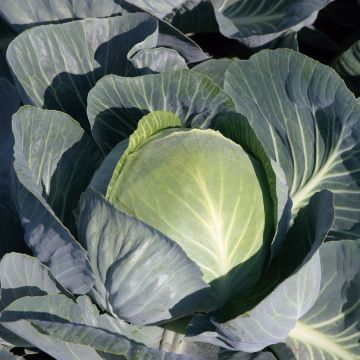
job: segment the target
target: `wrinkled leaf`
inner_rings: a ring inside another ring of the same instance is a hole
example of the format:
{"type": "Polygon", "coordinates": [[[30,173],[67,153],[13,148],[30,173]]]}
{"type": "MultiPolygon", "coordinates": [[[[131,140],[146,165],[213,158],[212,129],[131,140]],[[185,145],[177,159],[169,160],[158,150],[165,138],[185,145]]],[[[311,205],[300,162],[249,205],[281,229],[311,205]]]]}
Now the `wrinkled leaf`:
{"type": "Polygon", "coordinates": [[[261,51],[247,61],[238,61],[230,65],[225,76],[225,89],[235,101],[237,110],[246,116],[260,139],[269,156],[278,162],[285,172],[293,204],[293,215],[306,204],[311,195],[322,189],[330,189],[335,195],[335,221],[329,236],[335,239],[359,237],[360,211],[359,171],[360,163],[359,139],[360,133],[360,105],[336,73],[326,66],[290,50],[261,51]]]}
{"type": "Polygon", "coordinates": [[[165,110],[175,113],[181,119],[183,126],[202,127],[208,127],[212,119],[216,113],[233,108],[233,104],[230,98],[223,92],[208,77],[185,70],[178,70],[152,75],[147,75],[133,78],[127,77],[107,76],[100,80],[90,92],[88,99],[88,115],[94,138],[102,150],[107,153],[119,142],[130,135],[135,129],[139,120],[150,111],[165,110]]]}

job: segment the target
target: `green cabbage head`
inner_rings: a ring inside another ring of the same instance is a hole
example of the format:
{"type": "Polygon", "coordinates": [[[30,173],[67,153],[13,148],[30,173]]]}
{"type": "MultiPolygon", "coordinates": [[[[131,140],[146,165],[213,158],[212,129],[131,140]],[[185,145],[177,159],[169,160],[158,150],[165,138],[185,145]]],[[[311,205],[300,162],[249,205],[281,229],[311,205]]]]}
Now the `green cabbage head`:
{"type": "Polygon", "coordinates": [[[240,145],[225,137],[220,132],[209,129],[182,129],[180,121],[175,114],[164,112],[153,112],[142,119],[127,148],[116,166],[106,193],[106,198],[118,209],[158,230],[179,245],[190,259],[199,266],[205,282],[211,285],[220,307],[224,301],[237,293],[239,288],[247,288],[252,285],[259,279],[269,252],[273,228],[272,217],[272,202],[265,172],[260,161],[247,153],[240,145]],[[158,122],[169,128],[156,128],[158,122]]]}

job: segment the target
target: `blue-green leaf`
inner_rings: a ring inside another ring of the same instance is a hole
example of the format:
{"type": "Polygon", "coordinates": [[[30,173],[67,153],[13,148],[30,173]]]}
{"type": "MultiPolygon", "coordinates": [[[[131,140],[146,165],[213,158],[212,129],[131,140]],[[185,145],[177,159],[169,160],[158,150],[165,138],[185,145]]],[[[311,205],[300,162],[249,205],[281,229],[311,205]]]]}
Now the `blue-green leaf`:
{"type": "Polygon", "coordinates": [[[226,36],[237,40],[251,47],[257,47],[267,43],[282,35],[288,31],[298,31],[304,26],[310,25],[315,21],[318,11],[327,5],[331,0],[249,0],[211,0],[214,6],[216,19],[219,25],[220,32],[226,36]]]}
{"type": "Polygon", "coordinates": [[[158,27],[156,19],[146,14],[129,14],[124,16],[101,19],[86,19],[63,24],[36,27],[21,34],[10,44],[7,53],[7,59],[18,83],[23,88],[22,97],[25,104],[30,104],[49,109],[60,110],[69,114],[81,123],[84,128],[88,128],[88,122],[86,116],[86,100],[89,90],[95,85],[96,81],[106,74],[112,73],[124,75],[136,71],[127,56],[130,50],[135,47],[138,52],[143,48],[151,48],[156,46],[158,27]]]}
{"type": "MultiPolygon", "coordinates": [[[[359,298],[360,286],[360,265],[359,261],[360,253],[360,240],[354,241],[344,240],[342,241],[325,243],[320,249],[321,269],[321,289],[319,297],[309,311],[297,321],[286,342],[298,360],[306,359],[313,360],[325,360],[332,359],[347,360],[360,358],[360,350],[359,346],[360,336],[359,320],[360,316],[360,302],[359,298]]],[[[281,360],[288,359],[280,356],[281,360]]]]}
{"type": "MultiPolygon", "coordinates": [[[[49,294],[56,294],[62,292],[67,292],[55,280],[49,269],[47,268],[36,259],[27,255],[16,253],[11,253],[5,255],[1,261],[0,266],[0,280],[1,284],[0,301],[0,312],[13,301],[26,296],[41,296],[49,294]]],[[[0,325],[0,336],[3,342],[20,347],[31,347],[31,344],[0,325]]]]}
{"type": "Polygon", "coordinates": [[[220,320],[210,316],[195,317],[190,325],[188,333],[196,341],[203,341],[230,349],[251,352],[262,350],[267,346],[284,341],[295,326],[297,320],[301,317],[313,306],[320,292],[321,270],[318,249],[331,226],[333,218],[332,201],[332,195],[327,190],[314,195],[307,206],[299,212],[280,252],[274,259],[255,288],[248,295],[227,304],[220,314],[220,320]]]}
{"type": "Polygon", "coordinates": [[[208,287],[201,277],[201,273],[198,267],[189,260],[181,248],[156,230],[139,221],[124,214],[116,209],[103,198],[92,190],[88,189],[82,198],[79,222],[79,235],[83,244],[87,248],[90,262],[93,268],[95,276],[95,287],[98,303],[119,317],[136,324],[148,324],[179,317],[189,314],[198,309],[205,307],[212,300],[208,296],[208,287]]]}
{"type": "Polygon", "coordinates": [[[88,99],[88,115],[94,138],[104,153],[108,153],[116,144],[131,134],[135,129],[139,120],[149,112],[161,110],[169,111],[178,115],[182,122],[183,126],[202,127],[208,127],[216,113],[233,109],[233,104],[229,96],[225,93],[207,77],[187,70],[180,70],[176,71],[169,71],[158,74],[141,76],[132,78],[109,75],[100,80],[90,92],[88,99]]]}
{"type": "Polygon", "coordinates": [[[98,327],[96,323],[91,323],[94,319],[89,317],[88,313],[97,311],[87,298],[80,297],[76,303],[62,295],[48,295],[39,297],[25,297],[15,301],[4,310],[0,317],[0,322],[8,329],[27,340],[31,344],[59,360],[77,360],[81,359],[102,360],[114,360],[121,359],[132,360],[137,359],[156,360],[160,359],[167,360],[185,360],[189,358],[182,355],[166,353],[132,340],[123,335],[98,327]]]}
{"type": "Polygon", "coordinates": [[[213,7],[211,1],[205,0],[159,0],[155,3],[150,0],[130,0],[131,3],[161,19],[165,20],[185,33],[202,32],[213,32],[218,30],[218,26],[216,21],[213,7]]]}
{"type": "Polygon", "coordinates": [[[37,258],[51,269],[59,282],[72,291],[80,293],[88,291],[93,282],[92,274],[85,250],[76,242],[66,225],[75,233],[73,212],[81,193],[87,185],[94,171],[100,163],[101,157],[93,141],[89,138],[75,121],[67,115],[56,111],[44,110],[29,106],[20,109],[13,117],[13,129],[15,140],[14,150],[15,154],[14,170],[15,174],[14,185],[14,198],[22,225],[25,231],[25,241],[37,258]]]}
{"type": "Polygon", "coordinates": [[[246,61],[238,61],[231,64],[226,72],[225,89],[233,98],[238,111],[246,116],[270,157],[277,161],[284,170],[293,203],[293,215],[308,202],[311,195],[322,189],[328,189],[334,193],[335,211],[335,220],[329,236],[335,239],[349,238],[354,239],[358,238],[360,233],[360,190],[359,186],[360,146],[358,139],[360,135],[360,104],[346,87],[340,77],[330,68],[291,50],[283,49],[274,51],[262,51],[246,61]]]}
{"type": "Polygon", "coordinates": [[[218,86],[222,88],[224,87],[225,73],[230,65],[235,59],[222,58],[224,59],[210,59],[199,64],[192,68],[192,71],[205,75],[211,78],[213,82],[217,84],[218,86]]]}
{"type": "Polygon", "coordinates": [[[39,296],[49,294],[56,294],[65,291],[56,281],[48,268],[39,262],[36,258],[26,255],[18,253],[11,253],[4,256],[0,264],[0,277],[1,287],[0,310],[2,310],[12,302],[15,300],[25,296],[39,296]]]}
{"type": "Polygon", "coordinates": [[[76,0],[78,1],[67,0],[0,0],[0,15],[15,31],[20,32],[31,27],[49,23],[54,23],[86,18],[97,17],[99,18],[111,16],[125,12],[127,11],[114,0],[102,0],[100,4],[98,0],[76,0]]]}

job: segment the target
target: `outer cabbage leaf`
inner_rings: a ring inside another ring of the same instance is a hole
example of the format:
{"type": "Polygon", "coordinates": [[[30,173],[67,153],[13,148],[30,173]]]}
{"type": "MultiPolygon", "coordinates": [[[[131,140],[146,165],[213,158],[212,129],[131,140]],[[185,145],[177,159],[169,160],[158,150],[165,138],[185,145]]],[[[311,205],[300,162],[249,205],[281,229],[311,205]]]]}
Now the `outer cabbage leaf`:
{"type": "Polygon", "coordinates": [[[49,294],[57,294],[61,292],[66,292],[66,290],[57,283],[49,269],[38,261],[36,258],[27,255],[16,253],[11,253],[4,256],[0,264],[0,277],[1,287],[0,310],[2,310],[12,302],[15,300],[25,296],[39,296],[49,294]]]}
{"type": "Polygon", "coordinates": [[[334,219],[333,198],[333,194],[325,190],[313,195],[308,205],[300,210],[292,225],[288,231],[286,238],[276,256],[271,261],[267,269],[258,284],[246,294],[240,298],[228,303],[222,310],[221,317],[222,321],[231,319],[235,317],[240,313],[243,313],[251,309],[274,290],[278,284],[279,284],[300,268],[302,264],[306,263],[321,245],[328,233],[334,219]]]}
{"type": "MultiPolygon", "coordinates": [[[[184,32],[215,32],[220,31],[224,35],[230,38],[234,38],[251,47],[257,47],[267,43],[285,34],[287,45],[278,43],[277,47],[288,47],[290,43],[292,47],[297,47],[296,37],[295,33],[305,26],[311,25],[315,20],[319,11],[332,0],[278,0],[274,1],[268,0],[263,1],[255,0],[160,0],[155,3],[148,0],[131,0],[130,2],[162,19],[167,21],[184,32]],[[287,37],[288,33],[291,38],[289,42],[287,37]]],[[[126,7],[124,0],[121,4],[126,7]]]]}
{"type": "Polygon", "coordinates": [[[333,65],[335,69],[345,81],[348,87],[353,91],[356,96],[360,97],[360,40],[358,40],[349,48],[336,59],[333,65]]]}
{"type": "Polygon", "coordinates": [[[232,110],[234,106],[229,96],[222,91],[208,77],[186,70],[169,71],[158,74],[141,76],[133,78],[109,75],[100,80],[90,92],[88,99],[88,117],[91,125],[93,137],[104,153],[108,153],[115,145],[128,136],[134,131],[139,120],[149,112],[161,110],[169,111],[178,115],[182,122],[183,126],[202,127],[208,127],[215,114],[227,110],[232,110]]]}
{"type": "Polygon", "coordinates": [[[94,17],[106,17],[125,12],[123,8],[113,0],[102,0],[100,4],[98,0],[76,0],[78,1],[67,0],[0,0],[0,15],[15,31],[20,32],[31,27],[43,24],[66,21],[94,17]]]}
{"type": "Polygon", "coordinates": [[[14,184],[14,198],[22,225],[25,231],[25,241],[37,258],[51,269],[59,282],[72,291],[80,293],[88,291],[93,282],[92,274],[85,250],[79,245],[64,224],[70,227],[74,231],[74,221],[73,212],[81,193],[87,185],[90,178],[100,162],[101,157],[93,141],[89,138],[75,121],[67,115],[56,111],[44,110],[29,106],[20,109],[13,117],[13,129],[15,140],[14,151],[15,155],[14,170],[15,175],[14,184]]]}
{"type": "Polygon", "coordinates": [[[95,275],[95,289],[98,301],[102,306],[121,318],[136,324],[148,324],[179,317],[190,314],[209,302],[209,289],[206,283],[202,280],[200,271],[196,265],[190,261],[180,247],[160,233],[143,223],[120,212],[104,199],[89,188],[81,200],[79,224],[79,233],[82,243],[86,246],[95,275]]]}
{"type": "Polygon", "coordinates": [[[234,38],[252,47],[256,47],[269,42],[274,39],[289,31],[295,32],[306,26],[311,25],[316,18],[318,12],[332,0],[298,0],[294,1],[286,0],[277,0],[275,5],[273,1],[231,0],[160,0],[155,3],[148,0],[133,0],[129,2],[121,0],[106,0],[101,8],[94,0],[78,0],[75,4],[67,0],[62,2],[58,0],[45,1],[29,0],[19,8],[19,1],[1,0],[0,3],[3,9],[0,13],[4,18],[17,32],[26,28],[43,23],[63,21],[91,17],[105,17],[123,13],[144,10],[170,23],[177,28],[184,32],[215,32],[219,30],[227,37],[234,38]]]}
{"type": "MultiPolygon", "coordinates": [[[[103,0],[100,5],[97,0],[78,0],[75,2],[68,0],[25,0],[16,0],[12,1],[6,0],[0,0],[0,16],[17,32],[42,24],[59,23],[80,19],[89,18],[101,18],[130,13],[143,12],[140,8],[129,3],[123,0],[103,0]]],[[[158,46],[163,46],[170,47],[176,50],[185,58],[187,62],[197,62],[208,58],[196,44],[168,23],[159,19],[159,31],[158,46]]],[[[200,6],[195,9],[206,18],[206,24],[209,25],[209,17],[203,11],[211,6],[208,2],[201,2],[205,6],[200,6]]],[[[175,18],[181,22],[189,17],[181,15],[175,18]]],[[[204,26],[196,21],[192,25],[200,26],[204,26]]],[[[181,28],[176,24],[176,28],[181,28]]]]}
{"type": "MultiPolygon", "coordinates": [[[[36,259],[27,255],[16,253],[11,253],[4,256],[0,264],[0,280],[1,284],[0,303],[0,312],[12,302],[17,299],[27,296],[40,296],[48,294],[56,294],[62,292],[66,292],[55,280],[49,269],[47,268],[36,259]]],[[[0,335],[2,343],[6,343],[12,346],[23,347],[29,347],[33,346],[26,341],[0,325],[0,335]]]]}
{"type": "MultiPolygon", "coordinates": [[[[139,65],[143,63],[136,52],[156,47],[158,39],[158,23],[156,19],[146,14],[137,13],[103,19],[85,19],[64,24],[36,27],[19,35],[9,46],[7,53],[7,59],[16,79],[23,88],[22,95],[24,103],[62,111],[69,114],[81,123],[84,128],[88,127],[86,115],[86,98],[89,91],[102,76],[111,73],[120,75],[133,74],[137,71],[131,60],[131,56],[137,56],[138,60],[135,64],[139,65]]],[[[162,60],[166,60],[169,55],[168,51],[164,51],[162,60]]],[[[178,54],[177,60],[184,62],[178,54]]]]}
{"type": "MultiPolygon", "coordinates": [[[[57,294],[61,293],[70,297],[66,290],[57,283],[50,270],[34,258],[26,255],[15,253],[5,255],[0,264],[1,297],[0,304],[0,309],[2,310],[15,300],[19,299],[26,296],[44,296],[50,294],[57,294]]],[[[138,327],[129,324],[124,321],[112,317],[107,314],[100,315],[96,307],[85,297],[80,297],[78,301],[82,311],[83,321],[86,325],[98,327],[122,335],[151,347],[158,347],[162,338],[163,330],[157,327],[138,327]]],[[[4,340],[10,344],[23,347],[31,347],[32,345],[18,337],[1,325],[0,334],[3,343],[4,340]]]]}
{"type": "Polygon", "coordinates": [[[302,27],[310,25],[314,22],[317,16],[317,12],[327,5],[332,0],[267,0],[263,1],[259,0],[211,0],[215,9],[215,14],[221,33],[230,38],[234,38],[250,47],[257,47],[267,43],[288,31],[299,31],[302,27]]]}
{"type": "Polygon", "coordinates": [[[128,338],[137,342],[142,343],[149,347],[159,348],[162,340],[164,330],[160,327],[156,326],[137,326],[129,323],[125,321],[111,316],[107,314],[97,315],[96,321],[93,321],[92,325],[106,330],[118,334],[120,334],[128,338]]]}
{"type": "MultiPolygon", "coordinates": [[[[316,253],[310,261],[299,271],[295,274],[291,276],[282,283],[267,297],[254,308],[248,312],[236,318],[224,323],[219,323],[214,320],[211,321],[214,327],[214,332],[204,332],[193,340],[208,342],[232,350],[237,350],[249,352],[253,352],[261,350],[269,345],[283,341],[288,335],[290,331],[295,325],[296,319],[300,317],[313,305],[320,290],[320,275],[321,271],[318,253],[316,253]]],[[[200,322],[205,320],[200,318],[200,322]]]]}
{"type": "Polygon", "coordinates": [[[289,333],[296,326],[296,320],[303,316],[314,304],[320,292],[321,269],[318,249],[331,226],[333,218],[332,195],[327,191],[323,191],[314,195],[307,206],[301,210],[295,220],[281,251],[274,259],[257,286],[244,297],[229,303],[220,314],[220,320],[210,316],[195,317],[189,327],[188,334],[196,341],[207,342],[230,349],[251,352],[258,351],[272,344],[278,343],[286,339],[289,333]]]}
{"type": "MultiPolygon", "coordinates": [[[[163,19],[170,23],[177,28],[186,33],[201,32],[211,32],[219,30],[215,17],[213,7],[210,1],[206,0],[159,0],[155,3],[150,0],[130,0],[129,2],[161,19],[163,19]]],[[[123,5],[126,2],[122,1],[123,5]]]]}
{"type": "MultiPolygon", "coordinates": [[[[360,302],[359,298],[360,284],[360,268],[359,264],[360,248],[360,241],[343,240],[338,242],[328,242],[320,247],[321,268],[321,290],[320,295],[312,308],[302,317],[298,320],[295,327],[290,333],[286,343],[291,348],[296,359],[323,360],[337,359],[341,360],[356,359],[360,357],[359,341],[360,337],[359,319],[360,315],[360,302]]],[[[280,359],[288,359],[280,356],[280,359]]]]}
{"type": "Polygon", "coordinates": [[[359,236],[360,212],[359,172],[360,162],[359,149],[360,124],[358,120],[360,115],[360,105],[336,73],[329,68],[293,51],[281,49],[282,50],[260,52],[247,61],[238,61],[230,65],[225,76],[225,89],[233,98],[238,111],[246,116],[270,157],[276,160],[284,170],[293,203],[293,215],[306,204],[313,193],[322,189],[330,189],[335,195],[335,221],[329,236],[334,239],[351,238],[355,239],[359,236]]]}
{"type": "Polygon", "coordinates": [[[224,58],[222,59],[210,59],[199,64],[192,68],[192,71],[205,75],[211,78],[213,82],[217,84],[220,88],[224,88],[225,73],[230,65],[235,59],[224,58]]]}
{"type": "Polygon", "coordinates": [[[142,73],[158,73],[162,71],[171,70],[175,70],[183,68],[187,68],[187,66],[184,58],[181,57],[176,50],[161,47],[159,48],[149,49],[140,51],[130,60],[133,65],[137,68],[142,69],[142,73]]]}
{"type": "MultiPolygon", "coordinates": [[[[69,0],[16,0],[12,1],[8,0],[0,0],[0,15],[15,31],[20,32],[25,29],[43,24],[64,22],[79,19],[96,17],[100,18],[135,12],[142,12],[143,7],[146,11],[147,6],[142,6],[145,2],[141,0],[131,1],[133,4],[123,0],[104,0],[100,3],[96,0],[76,0],[76,2],[69,0]],[[132,5],[136,4],[140,6],[132,5]]],[[[168,20],[171,16],[171,21],[177,29],[170,25],[169,23],[161,20],[163,18],[158,11],[149,11],[159,17],[160,32],[159,37],[159,47],[164,40],[167,45],[177,50],[189,62],[196,62],[208,58],[195,43],[180,32],[176,29],[187,31],[198,31],[206,29],[210,30],[217,29],[216,21],[214,17],[211,3],[207,1],[197,1],[192,4],[188,1],[186,5],[182,6],[179,10],[172,13],[164,20],[168,20]],[[193,16],[188,16],[190,11],[193,16]]],[[[162,3],[158,1],[157,3],[161,8],[162,3]]],[[[147,5],[152,6],[149,1],[147,5]]]]}
{"type": "Polygon", "coordinates": [[[153,360],[161,359],[172,360],[189,359],[185,356],[166,353],[157,350],[131,340],[124,336],[98,327],[90,322],[94,320],[88,316],[89,309],[96,311],[87,298],[80,297],[76,303],[62,295],[49,295],[40,297],[24,297],[10,304],[1,314],[0,321],[5,327],[27,340],[28,342],[57,359],[62,360],[92,359],[97,360],[104,359],[108,360],[123,359],[131,360],[137,358],[153,360]]]}
{"type": "Polygon", "coordinates": [[[170,47],[177,51],[188,63],[193,63],[203,61],[209,58],[209,56],[205,54],[197,44],[174,27],[167,22],[162,20],[158,19],[159,25],[159,33],[158,46],[170,47]]]}

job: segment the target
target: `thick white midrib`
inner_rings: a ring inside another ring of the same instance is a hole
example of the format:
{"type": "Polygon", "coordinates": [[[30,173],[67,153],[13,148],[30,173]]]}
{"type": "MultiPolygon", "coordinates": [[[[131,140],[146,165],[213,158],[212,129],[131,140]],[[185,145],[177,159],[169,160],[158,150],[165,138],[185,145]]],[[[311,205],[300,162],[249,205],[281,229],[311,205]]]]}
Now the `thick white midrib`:
{"type": "Polygon", "coordinates": [[[331,355],[335,355],[341,359],[346,360],[355,359],[354,354],[349,352],[336,343],[329,337],[325,334],[320,332],[313,329],[309,326],[298,321],[297,322],[295,328],[290,332],[289,337],[293,339],[312,346],[316,349],[318,348],[331,355]]]}
{"type": "Polygon", "coordinates": [[[323,179],[328,173],[331,169],[338,155],[337,151],[337,147],[323,167],[319,171],[315,176],[311,178],[301,190],[294,193],[294,194],[291,198],[293,202],[293,210],[295,214],[304,200],[311,196],[316,187],[323,179]]]}
{"type": "Polygon", "coordinates": [[[196,180],[199,187],[201,193],[203,194],[209,210],[209,216],[211,220],[209,223],[209,229],[212,229],[212,237],[215,242],[220,258],[220,264],[219,262],[220,270],[220,276],[224,275],[228,272],[229,268],[227,250],[226,244],[224,244],[222,227],[221,216],[213,203],[213,200],[208,190],[207,186],[202,177],[201,173],[197,172],[196,180]]]}

